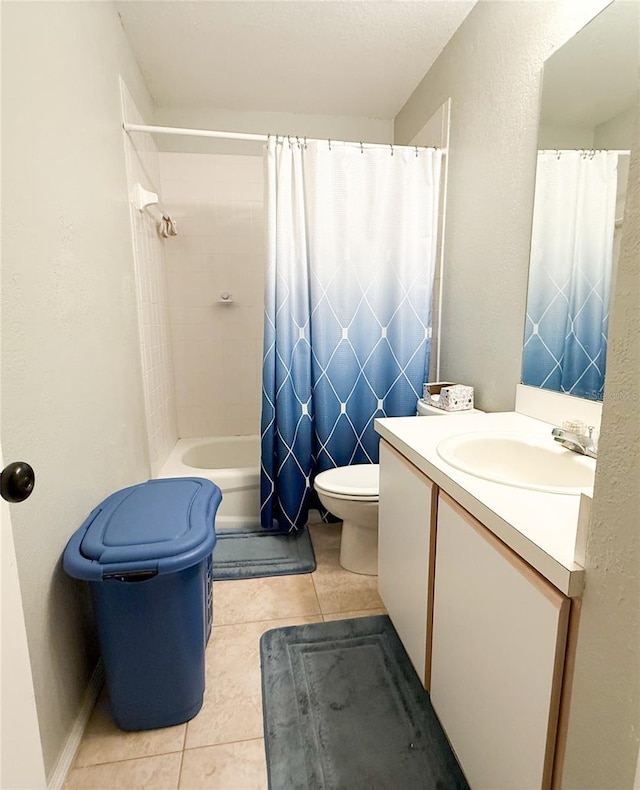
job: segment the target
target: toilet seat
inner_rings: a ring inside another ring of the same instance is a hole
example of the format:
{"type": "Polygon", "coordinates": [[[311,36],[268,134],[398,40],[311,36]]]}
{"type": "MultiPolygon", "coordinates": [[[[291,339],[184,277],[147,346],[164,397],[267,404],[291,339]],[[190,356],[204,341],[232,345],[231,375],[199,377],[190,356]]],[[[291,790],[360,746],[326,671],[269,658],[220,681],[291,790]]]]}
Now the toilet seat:
{"type": "Polygon", "coordinates": [[[379,464],[359,464],[357,465],[345,466],[327,470],[317,475],[314,482],[314,487],[318,490],[324,492],[337,499],[354,500],[365,502],[377,502],[379,498],[379,464]]]}

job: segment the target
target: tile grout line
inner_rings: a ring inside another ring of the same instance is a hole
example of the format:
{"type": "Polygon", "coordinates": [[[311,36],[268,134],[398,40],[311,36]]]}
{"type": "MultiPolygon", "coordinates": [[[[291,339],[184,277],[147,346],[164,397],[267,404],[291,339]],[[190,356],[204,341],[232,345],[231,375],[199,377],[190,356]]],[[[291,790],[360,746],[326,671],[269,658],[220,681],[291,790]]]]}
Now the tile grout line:
{"type": "Polygon", "coordinates": [[[309,530],[309,536],[311,539],[311,546],[313,550],[313,554],[316,559],[316,569],[311,574],[311,583],[313,586],[313,591],[316,597],[316,601],[318,605],[318,610],[323,623],[326,622],[324,618],[324,613],[322,609],[322,605],[320,602],[320,598],[314,577],[318,570],[318,565],[320,564],[316,555],[316,548],[313,543],[313,536],[311,535],[311,531],[307,525],[307,530],[309,530]]]}
{"type": "MultiPolygon", "coordinates": [[[[287,621],[300,618],[312,618],[317,616],[345,614],[351,611],[373,611],[385,608],[381,605],[371,606],[360,606],[355,609],[340,609],[333,611],[322,611],[318,600],[319,607],[320,611],[309,613],[299,613],[288,615],[283,615],[257,620],[238,621],[236,622],[213,625],[213,629],[232,628],[255,625],[266,623],[282,621],[283,620],[287,621]]],[[[287,626],[275,626],[278,627],[289,627],[287,626]]]]}
{"type": "Polygon", "coordinates": [[[264,736],[260,737],[256,737],[235,739],[231,741],[217,742],[217,743],[201,745],[199,746],[185,747],[185,751],[195,751],[201,749],[215,748],[219,746],[226,746],[238,743],[247,743],[257,741],[264,741],[264,736]]]}
{"type": "Polygon", "coordinates": [[[119,763],[132,762],[138,760],[150,759],[160,757],[176,754],[182,754],[183,749],[177,749],[175,750],[163,751],[151,754],[146,754],[120,758],[112,760],[108,760],[103,762],[91,763],[84,765],[74,765],[71,770],[80,770],[119,763]]]}
{"type": "Polygon", "coordinates": [[[281,620],[289,620],[299,618],[305,618],[312,617],[323,614],[320,608],[317,612],[295,613],[287,615],[282,615],[256,620],[238,621],[231,623],[223,623],[216,625],[214,622],[213,629],[220,628],[225,628],[229,627],[234,628],[241,626],[271,622],[275,622],[281,620]]]}
{"type": "Polygon", "coordinates": [[[324,622],[324,614],[318,593],[315,583],[314,577],[315,571],[310,574],[315,597],[317,603],[319,614],[324,622]]]}
{"type": "Polygon", "coordinates": [[[188,726],[189,728],[189,722],[187,722],[185,728],[182,746],[181,754],[180,765],[178,773],[178,781],[176,786],[176,790],[179,790],[182,780],[182,775],[186,745],[188,726]]]}

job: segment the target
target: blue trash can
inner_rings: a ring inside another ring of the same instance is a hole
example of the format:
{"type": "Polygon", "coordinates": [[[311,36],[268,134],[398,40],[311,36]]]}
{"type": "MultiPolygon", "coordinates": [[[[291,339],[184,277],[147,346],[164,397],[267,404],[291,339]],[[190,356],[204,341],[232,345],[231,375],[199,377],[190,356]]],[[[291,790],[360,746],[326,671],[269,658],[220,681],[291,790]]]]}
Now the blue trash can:
{"type": "Polygon", "coordinates": [[[209,480],[198,478],[168,478],[153,480],[115,492],[96,507],[70,540],[64,552],[63,567],[70,576],[89,581],[94,605],[102,654],[114,721],[122,730],[141,730],[171,726],[191,719],[201,708],[205,683],[204,653],[212,619],[211,598],[211,557],[215,542],[215,515],[222,497],[220,489],[209,480]]]}

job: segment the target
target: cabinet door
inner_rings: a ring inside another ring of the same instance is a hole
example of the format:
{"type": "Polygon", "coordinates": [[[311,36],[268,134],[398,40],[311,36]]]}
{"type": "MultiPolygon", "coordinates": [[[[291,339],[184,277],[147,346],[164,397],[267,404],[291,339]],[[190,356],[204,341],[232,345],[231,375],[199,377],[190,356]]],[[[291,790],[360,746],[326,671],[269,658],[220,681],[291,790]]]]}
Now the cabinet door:
{"type": "Polygon", "coordinates": [[[379,593],[403,644],[422,682],[428,689],[427,641],[429,637],[428,616],[431,607],[429,585],[433,553],[431,533],[432,511],[435,504],[435,487],[429,479],[388,444],[380,441],[380,471],[378,581],[379,593]]]}
{"type": "Polygon", "coordinates": [[[446,495],[439,495],[434,604],[431,700],[473,790],[530,790],[550,787],[570,601],[446,495]]]}

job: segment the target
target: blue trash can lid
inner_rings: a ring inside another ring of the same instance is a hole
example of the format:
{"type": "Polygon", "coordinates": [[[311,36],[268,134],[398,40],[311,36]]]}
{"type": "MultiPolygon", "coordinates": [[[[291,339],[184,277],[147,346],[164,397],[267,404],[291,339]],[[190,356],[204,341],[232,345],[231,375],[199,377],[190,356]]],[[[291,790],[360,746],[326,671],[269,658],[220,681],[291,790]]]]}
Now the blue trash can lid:
{"type": "Polygon", "coordinates": [[[212,551],[215,544],[214,519],[222,497],[219,488],[209,480],[202,478],[168,478],[152,480],[117,491],[96,507],[70,540],[64,554],[64,569],[70,576],[93,581],[111,576],[150,572],[162,573],[177,572],[198,563],[212,551]]]}

